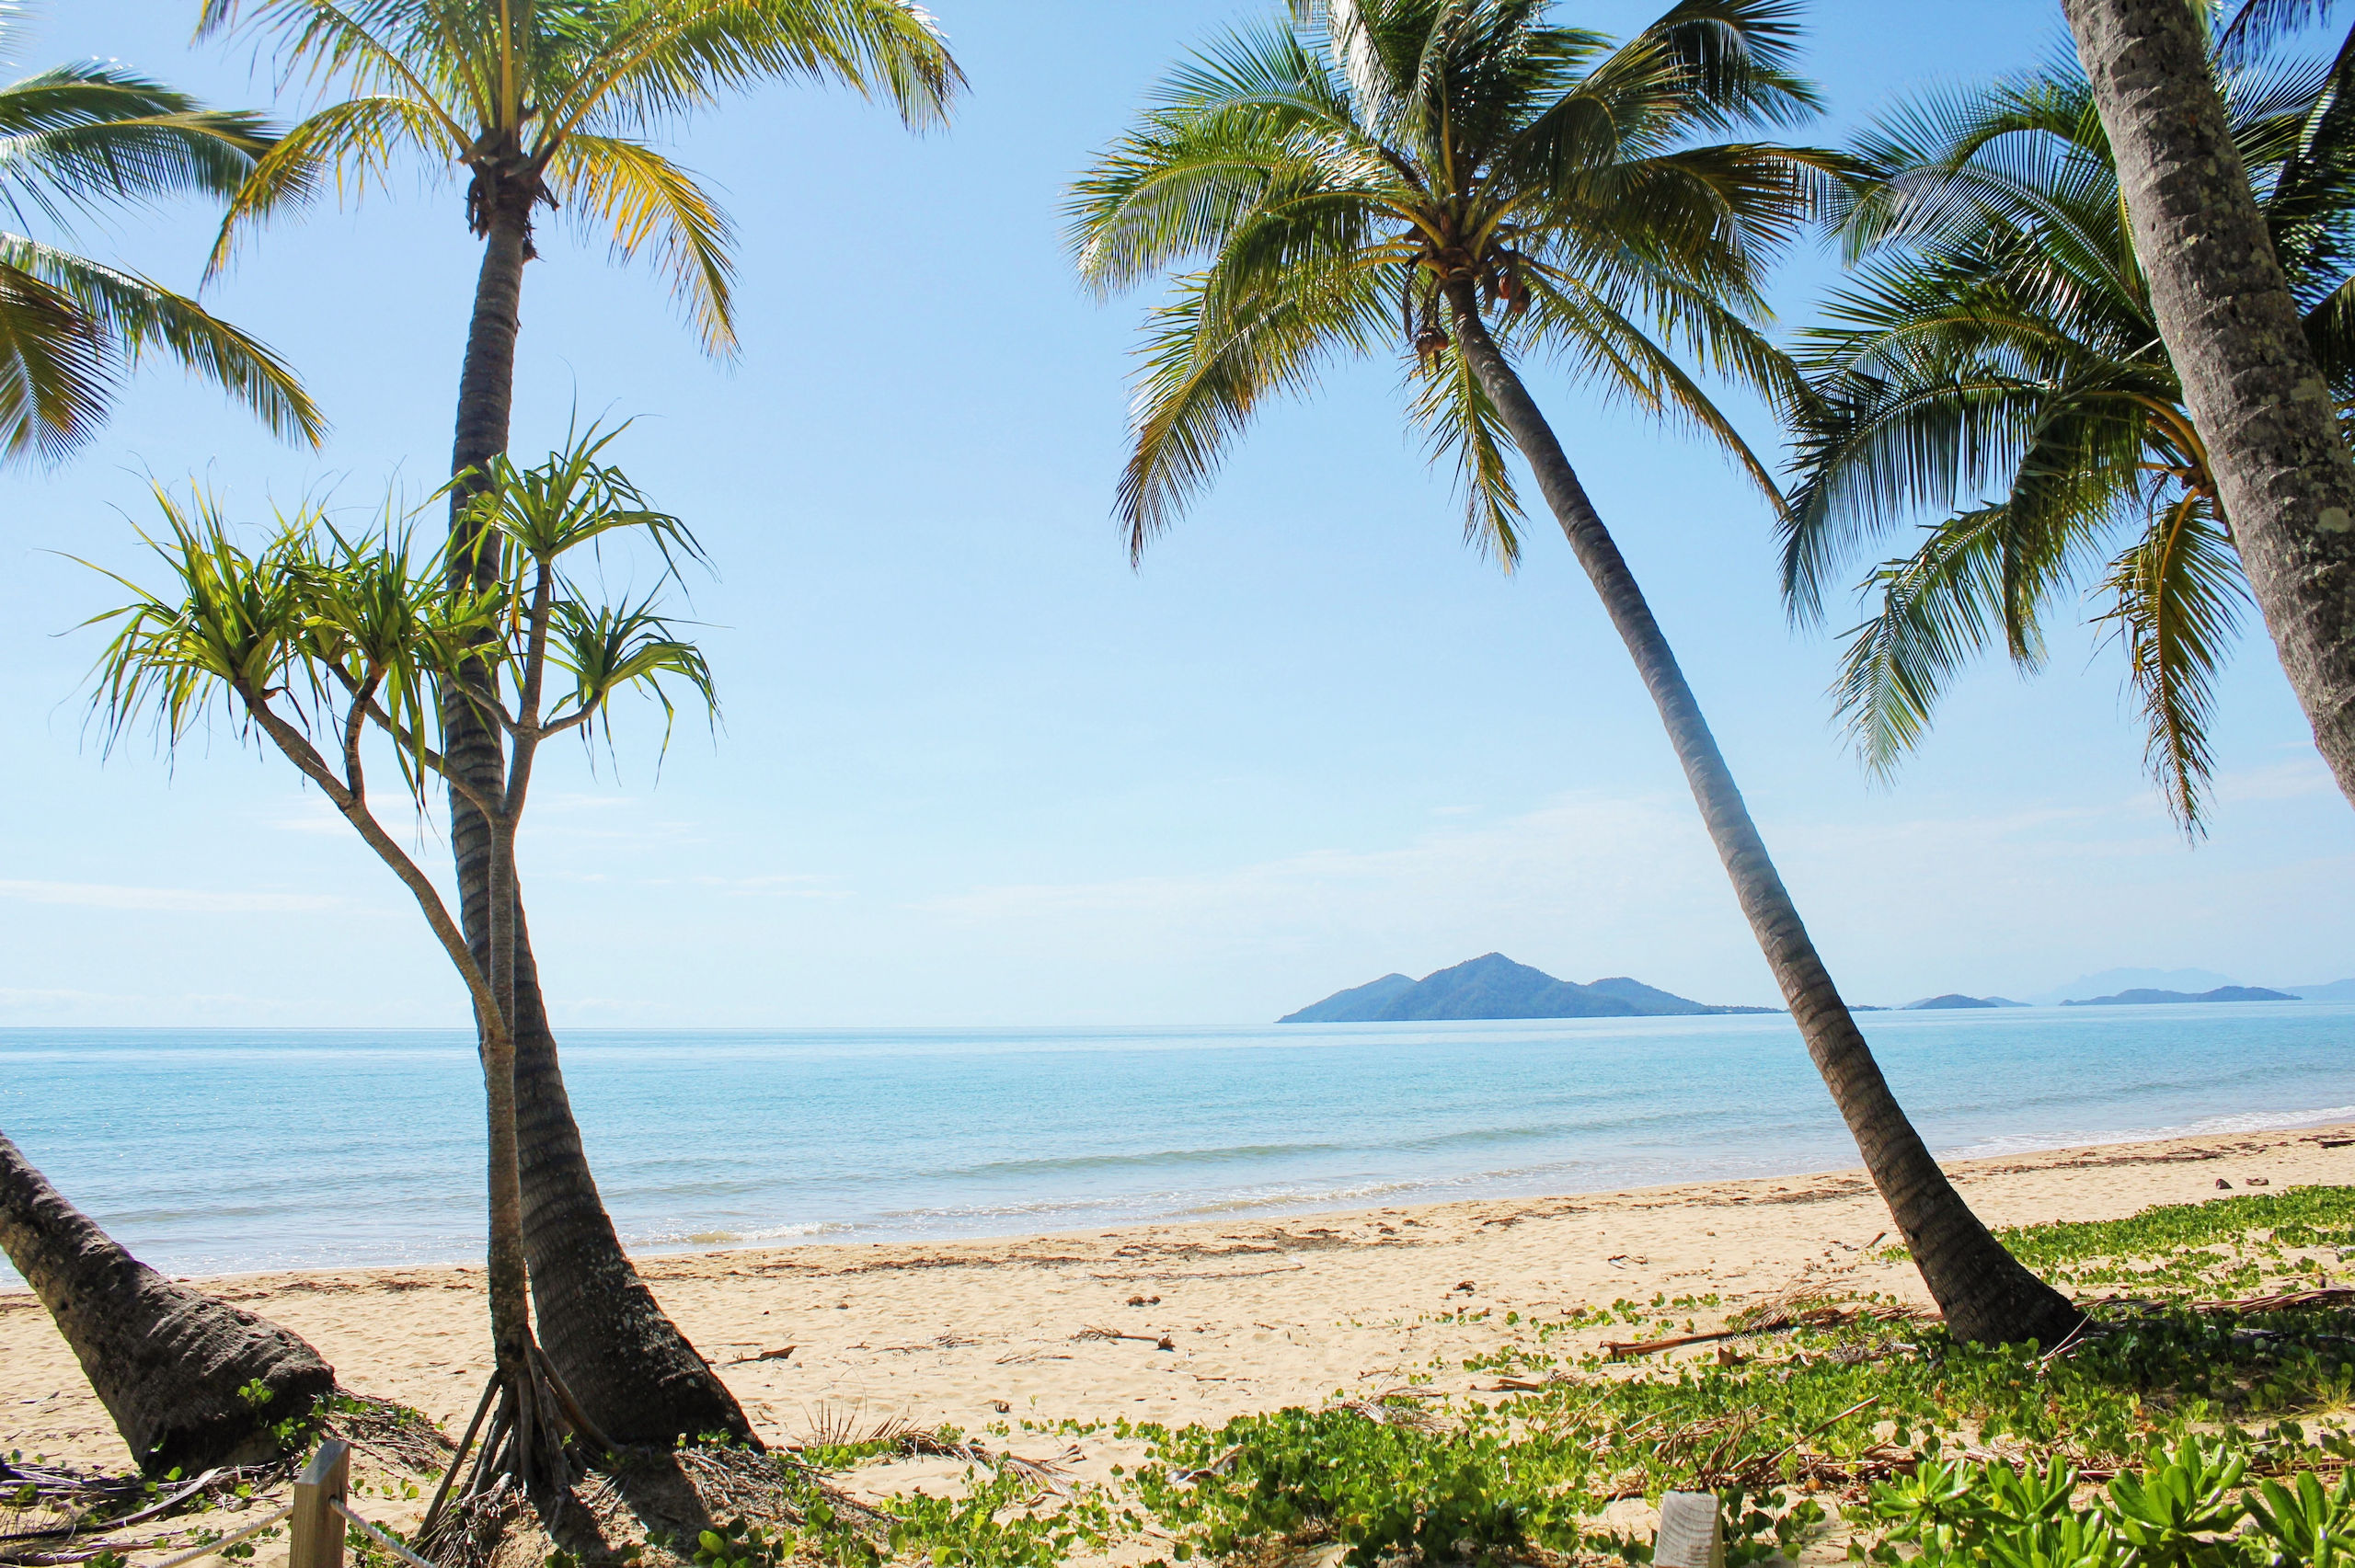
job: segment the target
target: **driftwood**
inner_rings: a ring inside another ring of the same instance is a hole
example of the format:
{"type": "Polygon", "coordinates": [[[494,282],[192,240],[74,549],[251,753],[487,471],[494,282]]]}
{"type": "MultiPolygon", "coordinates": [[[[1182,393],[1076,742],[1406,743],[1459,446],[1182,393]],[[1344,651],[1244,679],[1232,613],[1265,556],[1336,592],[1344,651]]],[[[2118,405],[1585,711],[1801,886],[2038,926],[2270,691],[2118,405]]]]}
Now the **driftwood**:
{"type": "Polygon", "coordinates": [[[1174,1336],[1167,1334],[1161,1335],[1131,1333],[1088,1324],[1072,1337],[1075,1340],[1134,1340],[1153,1344],[1160,1350],[1175,1350],[1174,1336]]]}

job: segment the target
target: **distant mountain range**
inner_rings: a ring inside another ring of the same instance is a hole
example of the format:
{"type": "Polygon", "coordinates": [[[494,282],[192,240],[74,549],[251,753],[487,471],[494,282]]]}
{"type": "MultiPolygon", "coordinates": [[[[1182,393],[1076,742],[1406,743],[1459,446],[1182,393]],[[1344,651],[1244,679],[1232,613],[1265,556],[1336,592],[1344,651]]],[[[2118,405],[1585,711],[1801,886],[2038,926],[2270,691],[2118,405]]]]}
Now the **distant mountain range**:
{"type": "Polygon", "coordinates": [[[2137,987],[2109,996],[2063,1001],[2062,1006],[2133,1005],[2293,1001],[2301,998],[2283,991],[2263,988],[2226,985],[2198,993],[2137,987]]]}
{"type": "Polygon", "coordinates": [[[1338,992],[1278,1020],[1282,1023],[1479,1020],[1765,1013],[1782,1010],[1763,1007],[1713,1005],[1694,1001],[1624,977],[1607,978],[1587,986],[1562,980],[1494,952],[1414,980],[1397,972],[1338,992]]]}

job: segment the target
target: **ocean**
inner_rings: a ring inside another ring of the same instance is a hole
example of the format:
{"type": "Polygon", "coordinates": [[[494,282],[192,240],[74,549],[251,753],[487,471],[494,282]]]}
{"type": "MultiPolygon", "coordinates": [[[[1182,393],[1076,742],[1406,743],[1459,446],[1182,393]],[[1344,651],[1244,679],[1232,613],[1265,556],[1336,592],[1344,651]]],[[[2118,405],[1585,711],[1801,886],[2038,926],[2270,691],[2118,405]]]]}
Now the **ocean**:
{"type": "MultiPolygon", "coordinates": [[[[632,1251],[994,1235],[1803,1173],[1855,1165],[1855,1151],[1787,1018],[1768,1016],[1198,1028],[568,1032],[561,1043],[569,1086],[606,1204],[632,1251]]],[[[0,1127],[59,1187],[141,1257],[171,1274],[473,1261],[483,1250],[481,1094],[470,1036],[458,1032],[0,1029],[0,1127]]],[[[2355,1004],[2300,1002],[1860,1014],[1893,1087],[1933,1149],[1956,1158],[2094,1142],[2355,1120],[2355,1004]]]]}

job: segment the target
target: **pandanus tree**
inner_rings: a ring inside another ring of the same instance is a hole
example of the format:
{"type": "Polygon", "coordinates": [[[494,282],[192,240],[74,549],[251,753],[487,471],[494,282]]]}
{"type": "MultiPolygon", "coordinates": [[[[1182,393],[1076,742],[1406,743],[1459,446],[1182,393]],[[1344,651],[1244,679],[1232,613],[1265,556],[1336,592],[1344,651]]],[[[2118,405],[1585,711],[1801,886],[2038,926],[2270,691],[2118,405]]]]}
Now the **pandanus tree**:
{"type": "MultiPolygon", "coordinates": [[[[466,989],[479,1031],[488,1149],[488,1301],[496,1368],[465,1442],[495,1409],[461,1500],[505,1479],[544,1496],[569,1478],[561,1437],[568,1430],[601,1451],[613,1445],[540,1349],[531,1325],[515,1094],[515,1028],[520,984],[516,841],[542,747],[568,732],[594,737],[620,693],[643,689],[672,715],[671,686],[713,699],[706,665],[648,600],[610,601],[573,571],[575,552],[601,553],[629,534],[654,545],[666,566],[698,554],[680,520],[650,508],[622,473],[599,460],[614,436],[592,434],[527,472],[497,458],[467,500],[454,544],[422,551],[395,524],[346,540],[315,507],[285,519],[259,549],[247,550],[210,498],[155,495],[166,528],[154,544],[173,581],[96,619],[114,630],[96,676],[97,704],[111,740],[145,716],[169,747],[224,704],[241,732],[291,761],[403,883],[466,989]],[[487,944],[474,944],[378,808],[367,771],[371,750],[392,761],[396,807],[421,810],[431,785],[465,795],[486,823],[493,916],[487,944]],[[498,783],[489,787],[449,759],[446,715],[462,704],[495,750],[498,783]],[[495,565],[488,582],[447,569],[452,551],[495,565]]],[[[462,1449],[426,1523],[438,1523],[467,1453],[462,1449]]]]}
{"type": "Polygon", "coordinates": [[[1832,156],[1730,134],[1792,123],[1813,110],[1812,91],[1791,73],[1797,39],[1790,8],[1774,0],[1684,0],[1625,43],[1551,22],[1545,0],[1299,0],[1289,22],[1235,36],[1171,75],[1145,113],[1076,184],[1072,212],[1078,268],[1101,291],[1174,272],[1171,298],[1155,312],[1118,504],[1132,553],[1172,521],[1268,393],[1304,390],[1332,359],[1398,352],[1408,372],[1413,416],[1461,468],[1472,540],[1513,561],[1522,521],[1507,453],[1523,457],[1658,707],[1712,839],[1809,1050],[1951,1329],[1969,1340],[2058,1340],[2077,1318],[2070,1304],[2010,1257],[1960,1200],[1897,1104],[1808,935],[1659,624],[1515,364],[1528,351],[1551,351],[1609,393],[1705,432],[1773,495],[1767,470],[1703,391],[1696,372],[1720,372],[1777,397],[1792,394],[1796,375],[1758,333],[1760,269],[1807,220],[1832,156]]]}
{"type": "MultiPolygon", "coordinates": [[[[1925,733],[1941,693],[1967,663],[1999,647],[2026,673],[2042,667],[2049,626],[2096,590],[2145,719],[2147,763],[2180,825],[2197,832],[2207,797],[2215,681],[2248,601],[2246,570],[2211,456],[2165,345],[2093,92],[2074,59],[1976,89],[1922,97],[1886,115],[1854,143],[1857,172],[1833,219],[1857,274],[1829,300],[1800,352],[1814,394],[1793,408],[1794,477],[1781,562],[1783,593],[1795,619],[1811,624],[1858,551],[1928,513],[1909,551],[1869,570],[1867,618],[1850,633],[1834,696],[1862,759],[1885,777],[1925,733]]],[[[2256,178],[2269,240],[2287,270],[2309,349],[2342,405],[2355,393],[2355,106],[2343,96],[2354,61],[2230,68],[2212,52],[2208,61],[2241,161],[2256,178]]]]}
{"type": "Polygon", "coordinates": [[[0,1134],[0,1248],[50,1313],[140,1467],[151,1476],[278,1458],[283,1452],[278,1428],[291,1418],[298,1430],[317,1403],[334,1390],[334,1371],[306,1341],[247,1310],[168,1279],[130,1253],[58,1192],[10,1139],[0,1134]]]}
{"type": "MultiPolygon", "coordinates": [[[[95,437],[127,372],[145,356],[172,358],[251,408],[275,433],[316,443],[324,422],[291,371],[262,344],[187,298],[145,277],[97,261],[28,233],[37,221],[61,238],[70,238],[75,222],[109,210],[187,193],[224,198],[238,189],[271,141],[267,122],[251,112],[206,109],[191,97],[112,63],[91,61],[58,66],[0,86],[0,460],[60,459],[95,437]]],[[[21,7],[0,3],[0,65],[13,57],[24,26],[21,7]]]]}
{"type": "MultiPolygon", "coordinates": [[[[477,481],[508,443],[524,266],[535,254],[535,213],[549,208],[624,258],[650,251],[713,355],[735,351],[730,222],[707,190],[649,139],[660,129],[762,81],[830,81],[889,98],[912,128],[938,122],[962,79],[930,17],[904,0],[205,0],[202,28],[276,40],[283,70],[327,99],[260,158],[232,203],[213,260],[220,268],[254,227],[332,190],[350,200],[384,184],[405,158],[463,181],[465,223],[484,244],[458,387],[450,516],[457,531],[477,481]]],[[[590,1411],[618,1438],[649,1442],[712,1432],[753,1440],[741,1408],[664,1314],[625,1256],[590,1173],[564,1087],[522,910],[500,914],[514,921],[515,1021],[527,1249],[546,1348],[590,1411]]],[[[446,715],[452,766],[469,784],[449,795],[463,929],[483,959],[491,930],[490,825],[472,802],[496,784],[489,736],[463,705],[446,715]]],[[[448,569],[489,582],[495,565],[455,549],[448,569]]]]}

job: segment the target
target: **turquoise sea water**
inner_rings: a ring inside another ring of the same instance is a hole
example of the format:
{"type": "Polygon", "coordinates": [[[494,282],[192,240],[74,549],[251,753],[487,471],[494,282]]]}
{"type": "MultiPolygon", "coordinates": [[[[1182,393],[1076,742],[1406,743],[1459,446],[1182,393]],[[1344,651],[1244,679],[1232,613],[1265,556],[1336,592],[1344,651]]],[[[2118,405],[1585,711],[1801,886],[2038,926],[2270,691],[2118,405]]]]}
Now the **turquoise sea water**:
{"type": "MultiPolygon", "coordinates": [[[[1850,1167],[1855,1152],[1787,1018],[1752,1017],[1195,1029],[569,1033],[562,1043],[568,1082],[609,1208],[632,1249],[1017,1233],[1166,1218],[1208,1218],[1579,1190],[1850,1167]]],[[[469,1260],[481,1251],[480,1088],[469,1037],[443,1032],[0,1030],[0,1125],[69,1196],[144,1258],[171,1273],[469,1260]]],[[[2355,1005],[2320,1002],[1861,1015],[1889,1078],[1934,1150],[1962,1156],[2177,1133],[2355,1120],[2355,1005]]]]}

